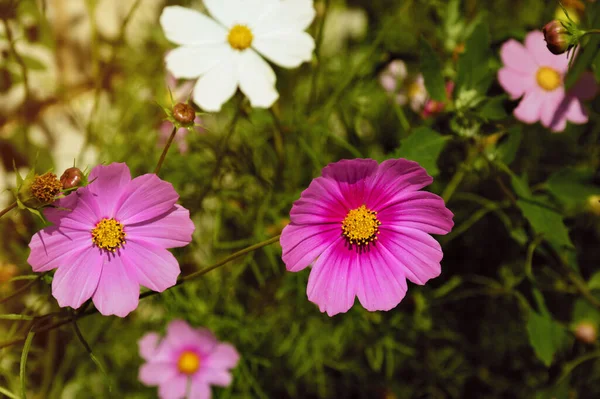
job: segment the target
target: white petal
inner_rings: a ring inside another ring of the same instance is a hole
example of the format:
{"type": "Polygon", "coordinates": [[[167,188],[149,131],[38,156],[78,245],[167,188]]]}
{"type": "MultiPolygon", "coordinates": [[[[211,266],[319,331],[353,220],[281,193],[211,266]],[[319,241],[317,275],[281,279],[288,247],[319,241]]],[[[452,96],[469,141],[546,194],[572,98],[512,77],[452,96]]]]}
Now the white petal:
{"type": "Polygon", "coordinates": [[[183,46],[170,51],[165,58],[166,63],[166,67],[171,74],[176,78],[186,78],[191,79],[196,78],[207,72],[218,64],[230,54],[230,47],[226,44],[216,44],[211,45],[203,45],[192,47],[183,46]]]}
{"type": "Polygon", "coordinates": [[[252,26],[254,31],[258,34],[280,32],[297,32],[306,30],[312,22],[315,16],[315,10],[313,6],[313,0],[284,0],[277,2],[266,12],[261,15],[257,21],[256,26],[252,26]]]}
{"type": "Polygon", "coordinates": [[[228,29],[237,24],[241,24],[245,25],[254,26],[258,20],[262,19],[263,16],[271,13],[271,9],[275,8],[281,0],[204,0],[204,5],[212,16],[228,29]]]}
{"type": "Polygon", "coordinates": [[[255,52],[249,49],[239,54],[238,65],[237,64],[241,91],[249,98],[252,106],[259,108],[270,108],[279,96],[275,86],[276,77],[271,67],[255,52]]]}
{"type": "Polygon", "coordinates": [[[207,16],[197,11],[178,6],[165,7],[160,17],[160,23],[168,40],[175,43],[185,45],[226,43],[227,37],[227,30],[225,29],[215,21],[207,16]]]}
{"type": "Polygon", "coordinates": [[[219,111],[224,103],[234,95],[238,85],[237,69],[233,53],[231,54],[201,77],[197,82],[194,88],[193,97],[194,102],[203,109],[210,112],[215,112],[219,111]]]}
{"type": "Polygon", "coordinates": [[[266,36],[256,36],[253,42],[253,47],[271,61],[280,66],[288,68],[293,68],[297,67],[303,62],[311,60],[315,44],[313,39],[307,32],[290,32],[286,33],[275,34],[266,36]]]}

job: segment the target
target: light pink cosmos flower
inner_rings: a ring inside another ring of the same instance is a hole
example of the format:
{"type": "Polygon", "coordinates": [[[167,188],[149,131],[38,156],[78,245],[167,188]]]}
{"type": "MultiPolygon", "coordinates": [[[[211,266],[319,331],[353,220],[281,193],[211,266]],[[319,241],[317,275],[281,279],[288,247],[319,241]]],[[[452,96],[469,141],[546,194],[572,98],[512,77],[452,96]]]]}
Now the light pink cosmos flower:
{"type": "Polygon", "coordinates": [[[498,78],[501,85],[513,100],[523,96],[519,105],[514,111],[515,117],[520,121],[531,124],[541,120],[542,125],[556,132],[563,131],[566,127],[567,121],[581,125],[589,120],[581,100],[591,100],[597,93],[597,84],[591,74],[584,74],[581,78],[569,91],[565,93],[564,78],[568,68],[568,57],[553,54],[547,49],[542,31],[532,31],[526,37],[524,46],[518,42],[512,39],[503,44],[500,53],[504,66],[498,71],[498,78]]]}
{"type": "Polygon", "coordinates": [[[166,248],[182,247],[190,243],[194,228],[188,210],[176,204],[179,197],[171,184],[158,178],[155,174],[147,174],[131,179],[129,168],[123,163],[114,163],[107,166],[96,166],[89,175],[90,184],[55,202],[55,208],[45,208],[44,215],[54,225],[45,228],[33,236],[29,245],[31,252],[28,261],[36,273],[57,269],[52,282],[52,293],[61,307],[79,308],[90,297],[101,314],[124,317],[138,306],[140,284],[159,293],[174,285],[180,272],[178,261],[166,248]]]}
{"type": "Polygon", "coordinates": [[[308,299],[319,305],[321,311],[331,316],[350,310],[357,296],[362,306],[370,311],[390,310],[399,304],[407,290],[406,278],[420,286],[441,273],[440,262],[443,256],[440,244],[428,234],[447,234],[453,227],[453,215],[438,195],[418,190],[432,183],[432,179],[418,163],[403,159],[386,160],[380,164],[370,159],[353,159],[333,163],[324,168],[321,177],[315,178],[294,204],[290,213],[291,223],[284,229],[280,240],[283,251],[282,256],[288,271],[297,272],[312,264],[307,289],[308,299]]]}
{"type": "Polygon", "coordinates": [[[230,370],[236,366],[240,357],[237,351],[232,345],[225,343],[220,343],[208,329],[193,329],[185,321],[175,320],[168,325],[166,337],[161,341],[159,335],[155,333],[148,333],[138,341],[140,356],[147,362],[139,369],[139,380],[146,385],[159,387],[159,398],[164,399],[209,399],[211,395],[210,385],[226,387],[230,385],[232,381],[230,370]]]}

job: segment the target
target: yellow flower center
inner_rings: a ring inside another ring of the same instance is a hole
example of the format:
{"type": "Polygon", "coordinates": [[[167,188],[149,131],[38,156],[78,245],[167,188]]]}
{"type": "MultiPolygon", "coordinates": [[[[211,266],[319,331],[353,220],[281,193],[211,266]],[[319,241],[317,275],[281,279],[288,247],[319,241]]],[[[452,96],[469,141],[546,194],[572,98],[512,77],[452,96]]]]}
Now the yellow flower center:
{"type": "Polygon", "coordinates": [[[347,240],[349,244],[355,244],[359,246],[366,245],[376,240],[379,233],[379,227],[381,223],[377,218],[377,212],[371,211],[364,204],[358,208],[350,210],[342,223],[342,234],[347,240]]]}
{"type": "Polygon", "coordinates": [[[537,82],[540,87],[546,91],[550,91],[554,90],[560,86],[562,81],[561,76],[555,69],[548,67],[540,67],[537,72],[536,77],[537,82]]]}
{"type": "Polygon", "coordinates": [[[92,231],[92,242],[100,248],[112,252],[121,247],[125,242],[125,238],[124,225],[114,219],[107,219],[105,218],[100,221],[92,231]]]}
{"type": "Polygon", "coordinates": [[[252,43],[253,39],[253,35],[251,31],[246,25],[237,25],[233,26],[229,32],[227,39],[232,48],[238,50],[244,50],[250,47],[252,43]]]}
{"type": "Polygon", "coordinates": [[[180,356],[178,362],[178,369],[181,373],[189,375],[193,374],[199,369],[200,365],[200,359],[198,355],[194,352],[190,351],[184,351],[180,356]]]}
{"type": "Polygon", "coordinates": [[[408,86],[407,93],[409,98],[411,99],[419,95],[423,92],[423,86],[421,85],[417,82],[413,82],[408,86]]]}

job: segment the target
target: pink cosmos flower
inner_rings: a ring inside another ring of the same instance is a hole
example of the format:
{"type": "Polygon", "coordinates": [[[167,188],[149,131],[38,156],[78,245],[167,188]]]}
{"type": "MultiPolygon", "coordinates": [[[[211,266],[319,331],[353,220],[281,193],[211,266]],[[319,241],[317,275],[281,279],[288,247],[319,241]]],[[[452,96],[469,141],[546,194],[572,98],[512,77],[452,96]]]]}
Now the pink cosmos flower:
{"type": "Polygon", "coordinates": [[[179,264],[175,258],[166,248],[182,247],[190,243],[194,228],[188,210],[175,204],[179,197],[171,184],[160,179],[154,174],[147,174],[131,179],[129,168],[123,163],[114,163],[107,166],[96,166],[89,175],[90,184],[55,202],[55,208],[45,208],[44,216],[55,225],[45,228],[33,236],[29,245],[31,252],[28,261],[36,273],[57,269],[52,282],[52,293],[61,307],[79,308],[90,297],[102,315],[126,316],[138,306],[140,284],[159,293],[174,285],[180,272],[179,264]]]}
{"type": "Polygon", "coordinates": [[[233,380],[230,370],[236,366],[240,357],[233,345],[219,342],[208,329],[193,329],[185,321],[175,320],[168,325],[166,337],[161,341],[159,335],[155,333],[148,333],[138,341],[140,356],[147,362],[139,369],[139,380],[146,385],[153,386],[159,386],[159,397],[163,399],[207,399],[211,397],[210,385],[229,386],[233,380]]]}
{"type": "Polygon", "coordinates": [[[387,160],[380,164],[370,159],[353,159],[333,163],[324,168],[321,177],[315,178],[294,204],[290,214],[291,223],[283,230],[280,241],[287,270],[297,272],[312,264],[307,289],[308,299],[319,305],[321,311],[331,316],[350,310],[357,296],[362,306],[370,311],[390,310],[399,304],[407,290],[406,279],[421,285],[441,273],[440,262],[443,256],[440,244],[428,234],[447,234],[453,227],[453,214],[446,208],[443,200],[437,195],[419,190],[434,181],[418,163],[403,159],[387,160]]]}
{"type": "Polygon", "coordinates": [[[523,96],[519,105],[514,111],[515,117],[521,121],[530,124],[541,121],[542,125],[556,132],[562,131],[566,128],[567,120],[573,123],[582,124],[588,121],[587,113],[581,101],[592,99],[597,93],[597,84],[591,74],[584,74],[580,80],[566,93],[564,85],[564,77],[568,68],[568,59],[564,55],[560,56],[552,54],[546,47],[543,34],[539,31],[532,31],[526,36],[525,46],[512,39],[503,44],[500,54],[504,67],[499,70],[498,75],[499,82],[513,100],[523,96]]]}

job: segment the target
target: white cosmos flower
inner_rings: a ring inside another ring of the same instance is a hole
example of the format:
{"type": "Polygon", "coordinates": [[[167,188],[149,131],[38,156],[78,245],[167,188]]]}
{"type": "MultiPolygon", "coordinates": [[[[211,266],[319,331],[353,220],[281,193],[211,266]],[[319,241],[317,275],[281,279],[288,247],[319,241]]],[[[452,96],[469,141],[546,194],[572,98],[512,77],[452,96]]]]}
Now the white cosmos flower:
{"type": "Polygon", "coordinates": [[[275,87],[276,76],[271,67],[261,56],[282,67],[293,68],[311,59],[315,44],[313,38],[305,31],[314,18],[313,0],[204,0],[205,6],[214,19],[196,11],[177,6],[165,7],[160,18],[160,22],[168,40],[181,46],[166,55],[166,68],[177,78],[198,79],[193,92],[193,101],[206,111],[219,111],[224,103],[233,96],[238,87],[249,99],[253,107],[268,108],[278,99],[278,93],[275,87]]]}

